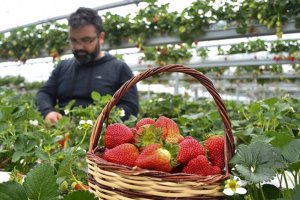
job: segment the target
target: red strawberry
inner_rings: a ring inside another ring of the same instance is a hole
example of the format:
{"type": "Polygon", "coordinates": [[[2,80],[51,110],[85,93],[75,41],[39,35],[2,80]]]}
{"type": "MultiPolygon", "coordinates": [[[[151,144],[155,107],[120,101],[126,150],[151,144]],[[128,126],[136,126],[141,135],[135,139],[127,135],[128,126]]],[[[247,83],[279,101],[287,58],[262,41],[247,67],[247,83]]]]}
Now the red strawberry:
{"type": "Polygon", "coordinates": [[[122,165],[124,165],[132,167],[135,165],[135,162],[139,155],[139,152],[137,148],[133,144],[129,143],[125,143],[110,149],[106,149],[103,156],[104,159],[110,162],[122,165]]]}
{"type": "Polygon", "coordinates": [[[69,138],[69,133],[66,133],[64,136],[64,138],[60,139],[58,142],[60,146],[61,149],[67,148],[69,145],[68,146],[69,142],[70,139],[69,138]]]}
{"type": "Polygon", "coordinates": [[[80,182],[73,182],[71,185],[72,188],[76,190],[89,190],[89,186],[84,184],[80,182]]]}
{"type": "Polygon", "coordinates": [[[128,127],[123,124],[119,123],[115,123],[108,126],[104,135],[104,145],[108,148],[113,148],[121,144],[127,143],[131,143],[132,142],[134,138],[134,134],[128,127]]]}
{"type": "Polygon", "coordinates": [[[195,158],[199,155],[205,155],[205,149],[196,139],[192,139],[188,138],[179,143],[179,150],[176,160],[177,158],[177,161],[183,164],[187,164],[191,159],[195,158]]]}
{"type": "Polygon", "coordinates": [[[142,126],[149,124],[154,124],[155,122],[155,120],[151,118],[143,118],[137,122],[135,127],[137,130],[142,126]]]}
{"type": "Polygon", "coordinates": [[[212,172],[213,176],[215,174],[221,174],[221,169],[217,166],[212,166],[212,172]]]}
{"type": "Polygon", "coordinates": [[[204,141],[204,145],[206,149],[208,152],[208,156],[212,164],[212,165],[217,166],[221,169],[225,168],[224,167],[224,137],[215,135],[216,136],[211,136],[206,140],[204,141]]]}
{"type": "Polygon", "coordinates": [[[162,133],[161,140],[165,141],[165,142],[173,144],[181,142],[184,139],[182,135],[180,134],[179,129],[176,123],[171,119],[164,116],[161,116],[156,120],[155,125],[156,127],[160,127],[162,129],[162,133]]]}
{"type": "Polygon", "coordinates": [[[143,150],[135,162],[136,166],[141,167],[139,168],[154,170],[166,172],[170,172],[172,168],[170,163],[171,161],[171,155],[169,151],[165,149],[164,150],[160,144],[150,144],[143,150]]]}
{"type": "Polygon", "coordinates": [[[187,165],[184,167],[182,171],[185,173],[192,174],[202,175],[204,176],[213,174],[212,173],[212,168],[211,164],[207,158],[203,155],[200,155],[195,158],[189,161],[187,165]]]}

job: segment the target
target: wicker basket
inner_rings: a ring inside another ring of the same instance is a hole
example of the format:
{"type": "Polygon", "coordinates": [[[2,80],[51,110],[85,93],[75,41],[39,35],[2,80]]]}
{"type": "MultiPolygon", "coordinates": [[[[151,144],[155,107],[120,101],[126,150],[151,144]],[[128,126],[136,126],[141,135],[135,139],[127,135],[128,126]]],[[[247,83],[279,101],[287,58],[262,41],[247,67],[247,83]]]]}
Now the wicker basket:
{"type": "Polygon", "coordinates": [[[204,75],[200,72],[194,69],[176,64],[155,68],[149,69],[144,72],[139,74],[128,81],[113,95],[113,97],[104,108],[98,117],[93,128],[90,143],[89,150],[87,154],[88,170],[88,179],[90,188],[90,192],[94,193],[99,199],[118,199],[122,200],[153,199],[157,200],[162,199],[222,199],[223,196],[221,183],[228,178],[230,174],[228,166],[228,162],[233,156],[235,147],[230,120],[223,102],[221,98],[215,89],[212,82],[204,75]],[[224,174],[204,176],[194,175],[182,173],[173,173],[175,174],[137,168],[133,168],[108,162],[98,156],[104,151],[104,147],[99,147],[98,145],[104,122],[108,125],[108,120],[110,111],[117,103],[122,96],[134,85],[138,82],[151,76],[158,74],[163,72],[179,72],[191,75],[201,83],[208,91],[212,96],[216,104],[224,125],[225,145],[224,151],[225,157],[225,170],[224,174]]]}

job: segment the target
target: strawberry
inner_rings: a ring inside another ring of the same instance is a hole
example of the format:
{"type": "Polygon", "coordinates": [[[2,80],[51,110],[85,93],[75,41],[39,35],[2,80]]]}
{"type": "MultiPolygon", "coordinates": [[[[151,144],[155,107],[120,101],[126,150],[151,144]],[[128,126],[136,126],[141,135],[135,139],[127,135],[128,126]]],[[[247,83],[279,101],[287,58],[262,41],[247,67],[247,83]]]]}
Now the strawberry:
{"type": "Polygon", "coordinates": [[[162,133],[161,140],[166,141],[164,142],[170,143],[172,144],[181,142],[183,139],[183,137],[180,133],[179,129],[176,123],[171,119],[164,116],[160,116],[156,121],[154,125],[162,129],[162,133]]]}
{"type": "Polygon", "coordinates": [[[221,174],[221,169],[217,166],[212,166],[212,173],[213,175],[217,174],[221,174]]]}
{"type": "Polygon", "coordinates": [[[208,153],[208,156],[212,164],[212,165],[217,166],[221,169],[225,168],[224,167],[224,146],[224,137],[215,135],[216,136],[211,136],[206,140],[204,141],[204,145],[208,153]]]}
{"type": "Polygon", "coordinates": [[[141,151],[144,147],[149,145],[150,144],[156,143],[160,143],[160,140],[159,140],[161,136],[161,129],[157,128],[152,124],[148,124],[141,126],[138,130],[136,135],[135,136],[136,146],[140,148],[141,151]]]}
{"type": "Polygon", "coordinates": [[[135,128],[130,128],[131,132],[134,134],[138,133],[137,132],[137,129],[135,128]]]}
{"type": "Polygon", "coordinates": [[[127,143],[131,143],[132,142],[134,138],[134,134],[128,127],[123,124],[119,123],[115,123],[108,126],[104,135],[104,145],[108,148],[113,148],[121,144],[127,143]]]}
{"type": "Polygon", "coordinates": [[[71,185],[72,188],[76,190],[89,190],[89,186],[84,184],[80,182],[73,182],[71,185]]]}
{"type": "Polygon", "coordinates": [[[212,173],[212,168],[211,164],[207,158],[207,157],[203,155],[200,155],[195,158],[189,161],[187,165],[183,168],[182,172],[190,174],[195,174],[204,176],[213,174],[212,173]]]}
{"type": "Polygon", "coordinates": [[[110,149],[106,149],[104,153],[103,158],[108,161],[114,163],[127,166],[132,167],[135,165],[135,162],[139,155],[139,151],[138,151],[137,147],[130,143],[125,143],[110,149]]]}
{"type": "Polygon", "coordinates": [[[154,124],[155,122],[155,120],[151,118],[143,118],[137,122],[135,127],[137,130],[142,126],[149,124],[154,124]]]}
{"type": "Polygon", "coordinates": [[[176,159],[179,163],[183,164],[187,164],[190,160],[198,156],[199,155],[205,155],[205,149],[196,139],[192,139],[188,137],[186,137],[183,141],[179,143],[179,151],[176,159]]]}
{"type": "Polygon", "coordinates": [[[66,133],[63,138],[58,141],[57,141],[60,146],[61,149],[64,149],[68,147],[69,146],[69,142],[70,138],[69,137],[69,133],[66,133]]]}
{"type": "Polygon", "coordinates": [[[140,168],[154,170],[166,172],[170,172],[172,168],[171,165],[171,155],[169,151],[163,148],[162,148],[161,144],[151,144],[147,146],[146,146],[139,156],[136,160],[135,165],[140,168]]]}

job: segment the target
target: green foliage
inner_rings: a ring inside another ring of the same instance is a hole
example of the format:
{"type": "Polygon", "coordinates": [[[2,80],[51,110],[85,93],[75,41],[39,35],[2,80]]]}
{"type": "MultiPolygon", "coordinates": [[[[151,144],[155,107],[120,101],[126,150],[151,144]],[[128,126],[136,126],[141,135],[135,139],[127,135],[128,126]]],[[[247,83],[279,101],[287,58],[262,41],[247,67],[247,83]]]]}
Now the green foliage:
{"type": "Polygon", "coordinates": [[[15,182],[6,182],[1,184],[0,185],[0,199],[3,200],[28,200],[26,193],[23,187],[19,184],[15,182]]]}
{"type": "MultiPolygon", "coordinates": [[[[259,1],[251,0],[235,1],[237,0],[215,2],[211,0],[205,1],[197,1],[193,2],[180,13],[169,9],[169,3],[165,4],[159,4],[155,1],[145,1],[146,6],[134,13],[123,16],[108,12],[103,15],[104,29],[107,34],[107,40],[110,48],[119,47],[123,43],[134,44],[139,47],[147,44],[148,39],[154,36],[176,36],[180,38],[182,43],[191,44],[199,39],[200,36],[205,34],[207,29],[216,22],[222,21],[226,23],[224,30],[233,24],[236,29],[236,32],[245,35],[257,35],[258,31],[255,25],[260,24],[270,29],[275,28],[277,37],[281,38],[285,24],[290,20],[295,20],[295,28],[299,28],[299,2],[296,0],[289,0],[285,1],[275,0],[259,1]]],[[[20,28],[10,32],[10,34],[0,34],[0,58],[4,59],[19,60],[23,62],[30,58],[35,58],[42,55],[44,50],[55,61],[57,57],[69,49],[68,44],[68,27],[65,23],[52,22],[50,23],[45,23],[41,26],[32,26],[24,28],[20,28]]],[[[249,48],[259,50],[264,49],[264,45],[259,45],[255,44],[249,48]]]]}
{"type": "Polygon", "coordinates": [[[254,183],[257,183],[271,180],[276,174],[275,168],[276,169],[283,167],[283,162],[281,158],[280,160],[280,155],[270,144],[262,142],[256,142],[249,145],[240,145],[235,156],[231,161],[232,165],[233,163],[239,175],[239,177],[243,177],[243,179],[254,183]]]}
{"type": "MultiPolygon", "coordinates": [[[[48,164],[41,164],[31,170],[27,175],[24,181],[23,185],[16,182],[6,182],[0,184],[0,196],[1,200],[26,200],[30,199],[37,200],[53,200],[62,199],[62,198],[59,198],[59,188],[57,183],[58,179],[56,177],[54,173],[54,168],[48,164]]],[[[74,191],[76,192],[71,192],[63,198],[64,200],[75,200],[79,199],[92,200],[96,200],[95,196],[87,191],[74,191]]]]}
{"type": "MultiPolygon", "coordinates": [[[[72,192],[71,183],[76,182],[86,183],[87,164],[85,158],[92,126],[88,121],[94,123],[100,112],[111,97],[92,93],[94,104],[85,108],[79,107],[73,108],[74,102],[70,102],[65,108],[68,112],[57,125],[53,126],[44,123],[42,118],[35,108],[33,94],[17,93],[10,90],[1,90],[0,95],[0,142],[1,146],[0,157],[0,168],[15,173],[27,174],[27,178],[31,179],[28,172],[43,163],[47,163],[54,167],[54,171],[49,170],[46,178],[43,172],[38,170],[33,177],[36,182],[26,182],[27,186],[33,193],[41,174],[46,182],[53,179],[47,179],[48,175],[54,177],[59,187],[59,194],[62,198],[72,192]]],[[[232,173],[247,182],[247,190],[257,199],[264,199],[261,190],[266,198],[290,198],[295,189],[285,188],[281,187],[287,178],[286,172],[290,173],[290,178],[296,187],[299,183],[299,158],[300,152],[299,148],[300,100],[285,96],[281,98],[276,97],[247,103],[224,101],[233,127],[237,150],[235,155],[230,164],[232,168],[232,173]],[[276,187],[261,185],[264,181],[270,180],[276,176],[279,177],[280,186],[276,187]],[[270,192],[275,196],[268,196],[270,192]]],[[[185,136],[190,135],[202,141],[205,136],[212,133],[223,134],[223,124],[214,101],[210,99],[199,99],[195,101],[190,101],[188,96],[174,96],[170,94],[152,94],[149,100],[141,99],[140,104],[140,112],[138,118],[132,118],[124,123],[132,128],[137,120],[146,117],[156,119],[161,115],[171,118],[178,124],[181,134],[185,136]]],[[[114,109],[110,114],[110,122],[121,122],[119,109],[114,109]]],[[[6,183],[0,185],[0,195],[7,195],[1,188],[6,188],[6,183]]],[[[22,200],[22,193],[15,192],[15,195],[19,195],[22,200]]],[[[18,186],[8,186],[14,188],[19,191],[18,186]]]]}
{"type": "Polygon", "coordinates": [[[72,192],[63,199],[66,200],[84,200],[82,199],[87,200],[97,200],[97,198],[92,194],[87,191],[74,191],[76,192],[72,192]]]}
{"type": "Polygon", "coordinates": [[[54,175],[54,168],[52,167],[48,164],[41,164],[27,174],[23,185],[27,195],[29,199],[46,200],[53,200],[57,199],[59,195],[58,190],[58,186],[56,182],[56,178],[54,175]]]}

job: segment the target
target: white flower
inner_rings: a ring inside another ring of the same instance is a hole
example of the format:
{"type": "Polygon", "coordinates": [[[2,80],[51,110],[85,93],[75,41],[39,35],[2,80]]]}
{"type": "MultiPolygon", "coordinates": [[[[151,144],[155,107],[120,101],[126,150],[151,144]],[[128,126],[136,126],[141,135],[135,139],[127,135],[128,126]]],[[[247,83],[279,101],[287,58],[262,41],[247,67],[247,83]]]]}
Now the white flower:
{"type": "Polygon", "coordinates": [[[231,180],[231,179],[226,181],[225,190],[224,188],[223,193],[227,195],[227,196],[231,196],[237,193],[238,194],[246,194],[247,190],[244,188],[240,187],[238,183],[237,184],[237,180],[231,180]]]}
{"type": "Polygon", "coordinates": [[[121,109],[120,117],[124,117],[125,115],[125,110],[123,109],[121,109]]]}
{"type": "Polygon", "coordinates": [[[93,124],[92,120],[81,120],[80,119],[78,128],[81,129],[87,129],[92,126],[93,126],[93,124]]]}
{"type": "Polygon", "coordinates": [[[92,126],[93,124],[92,120],[86,120],[86,124],[88,124],[92,126]]]}
{"type": "Polygon", "coordinates": [[[66,109],[64,111],[65,115],[68,115],[70,112],[70,110],[66,109]]]}
{"type": "Polygon", "coordinates": [[[36,120],[29,120],[29,124],[34,125],[32,126],[37,126],[38,125],[38,121],[36,120]]]}

